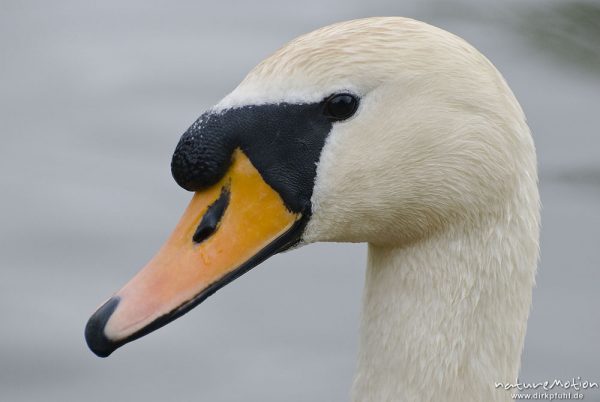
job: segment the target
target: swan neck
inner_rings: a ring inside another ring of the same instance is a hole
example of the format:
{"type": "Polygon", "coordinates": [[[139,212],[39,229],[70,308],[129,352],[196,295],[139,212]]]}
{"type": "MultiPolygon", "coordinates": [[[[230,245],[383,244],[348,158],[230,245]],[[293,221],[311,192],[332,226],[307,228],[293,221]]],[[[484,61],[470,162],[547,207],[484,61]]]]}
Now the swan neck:
{"type": "Polygon", "coordinates": [[[533,219],[519,219],[507,213],[481,220],[477,225],[457,227],[407,247],[380,247],[369,244],[358,367],[353,388],[354,402],[407,401],[509,401],[510,394],[494,386],[498,382],[514,382],[517,378],[530,304],[537,259],[537,222],[533,219]]]}

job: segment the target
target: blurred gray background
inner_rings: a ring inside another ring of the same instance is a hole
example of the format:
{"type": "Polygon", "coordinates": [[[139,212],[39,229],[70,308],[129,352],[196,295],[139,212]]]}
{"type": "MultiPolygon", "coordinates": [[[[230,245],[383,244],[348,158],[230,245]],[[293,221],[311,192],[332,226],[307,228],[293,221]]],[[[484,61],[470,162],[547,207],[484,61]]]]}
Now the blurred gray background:
{"type": "MultiPolygon", "coordinates": [[[[363,1],[354,0],[286,2],[261,0],[252,2],[152,1],[22,1],[0,0],[0,401],[102,401],[106,400],[183,401],[347,401],[354,367],[366,249],[364,245],[319,244],[276,256],[226,288],[181,319],[101,360],[88,351],[83,338],[84,324],[97,305],[115,291],[150,258],[170,232],[191,196],[173,183],[168,163],[179,136],[199,114],[235,87],[250,68],[294,36],[340,20],[377,15],[401,15],[420,19],[461,35],[487,55],[503,73],[526,111],[538,147],[543,208],[542,255],[520,376],[525,381],[578,377],[600,381],[600,291],[600,133],[600,1],[363,1]]],[[[590,391],[585,400],[600,401],[600,391],[590,391]]]]}

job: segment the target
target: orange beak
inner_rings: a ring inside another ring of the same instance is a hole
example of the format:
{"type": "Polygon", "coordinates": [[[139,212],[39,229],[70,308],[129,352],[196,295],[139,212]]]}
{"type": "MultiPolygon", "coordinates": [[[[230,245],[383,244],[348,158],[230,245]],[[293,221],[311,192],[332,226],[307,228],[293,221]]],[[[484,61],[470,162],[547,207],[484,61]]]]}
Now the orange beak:
{"type": "Polygon", "coordinates": [[[195,193],[190,203],[170,237],[150,262],[119,291],[97,310],[87,323],[85,334],[89,347],[99,356],[105,357],[124,344],[155,330],[187,312],[223,286],[246,272],[267,258],[297,241],[304,225],[301,213],[290,212],[279,195],[266,183],[250,161],[240,150],[236,150],[229,170],[219,182],[204,191],[195,193]]]}

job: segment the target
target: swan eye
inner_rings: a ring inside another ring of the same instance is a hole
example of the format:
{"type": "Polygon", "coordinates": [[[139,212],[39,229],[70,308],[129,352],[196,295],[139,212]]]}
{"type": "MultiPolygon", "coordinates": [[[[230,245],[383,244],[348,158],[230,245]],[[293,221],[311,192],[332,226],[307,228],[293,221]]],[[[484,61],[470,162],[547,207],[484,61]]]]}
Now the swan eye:
{"type": "Polygon", "coordinates": [[[331,119],[337,121],[346,119],[352,116],[356,111],[358,107],[358,99],[352,94],[343,93],[341,94],[336,94],[332,95],[325,100],[325,106],[324,113],[331,119]]]}

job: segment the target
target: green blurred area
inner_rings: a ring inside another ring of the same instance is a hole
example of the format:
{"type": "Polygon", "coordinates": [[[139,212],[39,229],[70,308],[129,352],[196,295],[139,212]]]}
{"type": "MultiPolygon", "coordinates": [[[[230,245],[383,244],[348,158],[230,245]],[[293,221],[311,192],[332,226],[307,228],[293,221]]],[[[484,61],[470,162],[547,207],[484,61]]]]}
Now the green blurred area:
{"type": "Polygon", "coordinates": [[[552,3],[547,6],[530,7],[521,14],[517,20],[518,27],[535,46],[550,52],[564,62],[574,63],[580,66],[591,69],[596,73],[600,73],[600,2],[565,1],[558,3],[552,3]]]}

